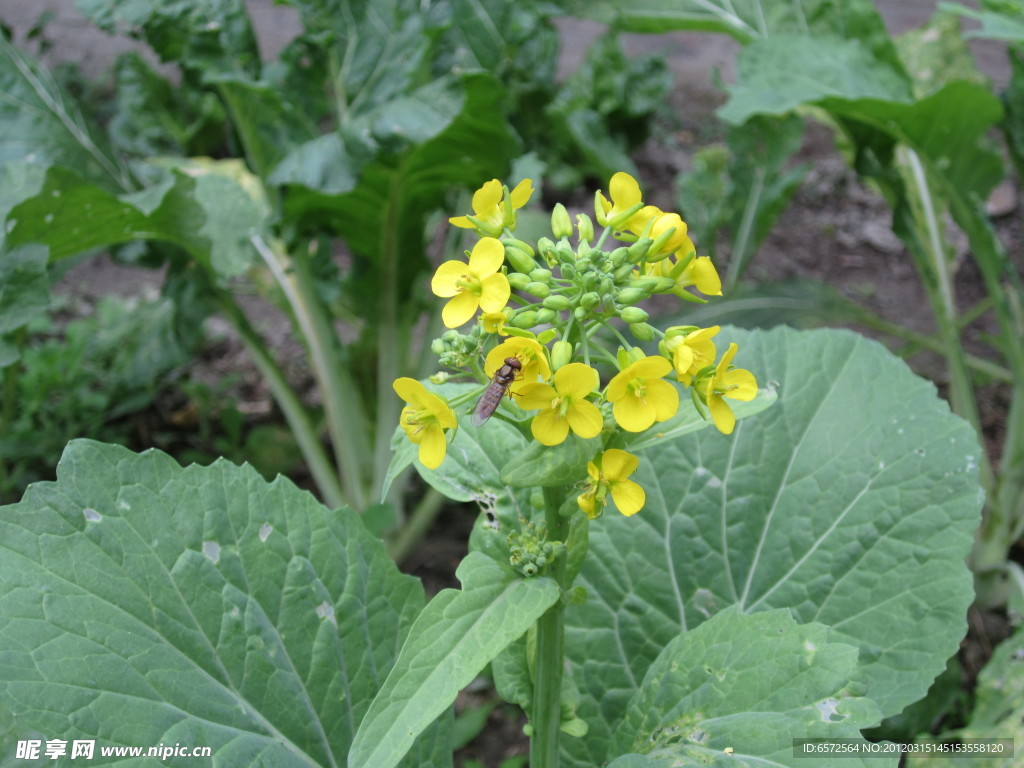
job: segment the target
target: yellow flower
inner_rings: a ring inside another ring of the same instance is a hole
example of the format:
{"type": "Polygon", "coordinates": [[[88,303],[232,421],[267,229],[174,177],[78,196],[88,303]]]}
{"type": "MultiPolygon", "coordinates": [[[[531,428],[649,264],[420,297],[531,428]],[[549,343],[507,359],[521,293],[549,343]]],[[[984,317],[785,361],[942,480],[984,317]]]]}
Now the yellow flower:
{"type": "Polygon", "coordinates": [[[717,353],[715,343],[710,339],[720,331],[720,325],[707,328],[694,330],[686,334],[666,338],[665,345],[668,351],[672,356],[672,361],[679,381],[689,387],[694,375],[707,366],[713,364],[717,353]]]}
{"type": "Polygon", "coordinates": [[[474,194],[472,200],[474,215],[449,218],[451,224],[461,228],[476,229],[480,234],[495,237],[499,237],[505,227],[515,228],[515,210],[524,207],[533,193],[532,180],[524,179],[512,190],[509,197],[512,210],[506,210],[504,199],[504,189],[499,179],[493,179],[483,184],[474,194]]]}
{"type": "Polygon", "coordinates": [[[441,397],[428,391],[421,382],[407,377],[403,377],[394,381],[393,388],[400,398],[406,401],[407,405],[402,411],[400,422],[402,428],[411,442],[419,446],[418,456],[421,463],[429,469],[435,469],[442,463],[446,453],[446,444],[445,430],[457,427],[457,419],[453,411],[441,397]]]}
{"type": "Polygon", "coordinates": [[[452,297],[442,310],[442,318],[447,328],[456,328],[470,320],[479,306],[486,313],[496,313],[503,310],[510,297],[511,289],[507,277],[498,271],[504,262],[504,247],[498,239],[484,236],[474,247],[467,263],[456,260],[449,260],[440,265],[432,279],[431,286],[433,293],[440,297],[452,297]]]}
{"type": "MultiPolygon", "coordinates": [[[[671,277],[675,282],[675,286],[665,291],[658,292],[671,293],[685,299],[684,293],[691,285],[706,296],[722,296],[722,287],[721,280],[714,265],[709,257],[695,257],[683,266],[688,255],[695,251],[687,236],[689,245],[678,250],[675,257],[647,264],[645,274],[660,277],[671,277]]],[[[695,300],[691,294],[690,300],[695,300]]]]}
{"type": "MultiPolygon", "coordinates": [[[[512,336],[492,349],[486,356],[484,368],[486,375],[491,378],[504,363],[505,358],[512,357],[518,358],[523,366],[517,379],[518,385],[537,382],[539,378],[545,382],[552,376],[545,348],[534,339],[516,336],[512,336]]],[[[520,393],[516,384],[510,389],[516,394],[520,393]]]]}
{"type": "Polygon", "coordinates": [[[482,313],[479,320],[484,332],[491,334],[497,333],[503,336],[509,335],[505,328],[505,324],[509,318],[511,312],[507,310],[493,313],[486,312],[482,313]]]}
{"type": "Polygon", "coordinates": [[[609,492],[621,514],[631,516],[639,511],[644,505],[646,496],[643,487],[628,478],[638,468],[639,458],[620,449],[610,449],[595,457],[594,461],[588,463],[589,483],[584,493],[577,497],[577,502],[581,509],[592,519],[601,515],[609,492]]]}
{"type": "Polygon", "coordinates": [[[611,226],[615,228],[622,228],[627,221],[631,222],[636,213],[633,209],[642,203],[642,195],[637,181],[630,175],[624,172],[617,172],[610,180],[609,189],[612,200],[610,201],[598,190],[595,200],[595,212],[597,220],[602,226],[611,226]]]}
{"type": "Polygon", "coordinates": [[[552,385],[544,383],[529,383],[521,388],[519,405],[526,410],[544,409],[533,418],[531,430],[536,440],[546,446],[557,445],[565,441],[570,429],[582,438],[596,437],[602,430],[603,420],[600,410],[585,398],[600,386],[597,371],[582,363],[570,363],[555,371],[552,385]]]}
{"type": "Polygon", "coordinates": [[[756,380],[752,373],[743,369],[731,369],[731,363],[739,346],[733,342],[718,364],[714,373],[706,382],[702,382],[699,390],[702,399],[707,405],[716,426],[723,434],[731,434],[735,425],[735,417],[730,408],[724,401],[725,397],[745,401],[752,400],[757,394],[758,388],[756,380]]]}
{"type": "Polygon", "coordinates": [[[613,403],[613,414],[618,424],[628,431],[639,432],[648,428],[656,422],[662,422],[674,416],[679,407],[679,394],[674,386],[660,379],[672,370],[672,364],[662,356],[648,356],[632,364],[618,374],[609,382],[606,392],[607,400],[613,403]]]}
{"type": "Polygon", "coordinates": [[[675,230],[667,241],[659,246],[658,253],[679,253],[684,256],[695,250],[692,241],[688,235],[688,226],[677,213],[667,213],[654,206],[646,206],[628,220],[626,227],[629,231],[638,236],[643,234],[650,220],[652,224],[648,236],[654,241],[671,228],[675,230]]]}

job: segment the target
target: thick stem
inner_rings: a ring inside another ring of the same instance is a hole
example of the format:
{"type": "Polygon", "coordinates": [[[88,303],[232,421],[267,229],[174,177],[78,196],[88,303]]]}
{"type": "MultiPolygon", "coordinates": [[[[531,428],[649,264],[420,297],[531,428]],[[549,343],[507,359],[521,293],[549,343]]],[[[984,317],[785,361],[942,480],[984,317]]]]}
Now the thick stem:
{"type": "MultiPolygon", "coordinates": [[[[565,602],[560,599],[537,621],[536,638],[535,675],[532,712],[533,733],[531,739],[530,768],[557,768],[559,759],[559,737],[561,722],[561,695],[564,666],[564,630],[565,602]]],[[[568,537],[569,521],[558,514],[566,495],[566,489],[544,487],[545,513],[549,540],[566,542],[568,537]]],[[[558,583],[563,593],[567,590],[566,554],[564,550],[552,564],[549,573],[558,583]]]]}

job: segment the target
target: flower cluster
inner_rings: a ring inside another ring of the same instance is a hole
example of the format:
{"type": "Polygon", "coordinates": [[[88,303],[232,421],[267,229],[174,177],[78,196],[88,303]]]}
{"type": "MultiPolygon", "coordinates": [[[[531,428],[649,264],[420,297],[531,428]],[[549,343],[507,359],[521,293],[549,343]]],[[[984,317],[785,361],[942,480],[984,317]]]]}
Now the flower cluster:
{"type": "MultiPolygon", "coordinates": [[[[732,366],[737,347],[732,343],[719,360],[715,339],[719,327],[673,326],[662,331],[648,323],[649,314],[637,304],[654,294],[671,294],[696,303],[721,294],[721,281],[709,257],[698,255],[681,216],[644,203],[638,182],[626,173],[616,173],[610,181],[608,198],[599,190],[594,198],[594,217],[603,230],[596,238],[593,220],[583,212],[572,219],[563,205],[556,205],[551,216],[553,238],[541,237],[534,246],[515,237],[516,211],[527,203],[534,189],[527,179],[511,190],[495,179],[485,183],[472,198],[473,214],[449,219],[453,225],[475,231],[481,237],[463,259],[443,262],[430,283],[435,295],[448,299],[441,316],[449,331],[431,345],[442,363],[490,384],[477,410],[478,421],[489,417],[507,390],[521,409],[535,412],[529,426],[533,438],[544,446],[557,446],[574,434],[583,439],[600,438],[603,446],[588,464],[588,478],[577,504],[591,518],[601,514],[609,496],[623,515],[636,514],[646,502],[642,487],[629,478],[639,467],[639,458],[616,446],[628,444],[628,437],[675,417],[680,405],[680,390],[688,389],[694,403],[725,435],[733,431],[736,419],[726,399],[751,401],[759,389],[752,373],[732,366]],[[475,317],[480,318],[467,334],[455,331],[475,317]],[[640,344],[657,341],[657,354],[647,354],[640,344]],[[613,370],[602,388],[600,370],[613,370]],[[626,339],[624,327],[638,344],[626,339]]],[[[419,449],[419,459],[426,467],[438,467],[445,457],[446,433],[459,425],[454,411],[464,400],[446,401],[412,379],[398,379],[394,390],[409,404],[402,414],[402,428],[419,449]]]]}

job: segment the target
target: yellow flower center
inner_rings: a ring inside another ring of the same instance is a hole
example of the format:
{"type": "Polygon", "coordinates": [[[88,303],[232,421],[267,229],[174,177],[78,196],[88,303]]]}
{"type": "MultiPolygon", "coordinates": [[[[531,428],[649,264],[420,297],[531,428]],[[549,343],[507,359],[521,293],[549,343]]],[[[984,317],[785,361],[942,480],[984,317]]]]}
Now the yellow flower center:
{"type": "Polygon", "coordinates": [[[647,391],[646,382],[642,379],[638,378],[629,383],[629,387],[632,393],[632,396],[639,400],[645,400],[647,391]]]}
{"type": "Polygon", "coordinates": [[[467,291],[480,292],[481,288],[481,283],[479,278],[469,273],[464,273],[455,282],[456,287],[461,291],[467,291]]]}

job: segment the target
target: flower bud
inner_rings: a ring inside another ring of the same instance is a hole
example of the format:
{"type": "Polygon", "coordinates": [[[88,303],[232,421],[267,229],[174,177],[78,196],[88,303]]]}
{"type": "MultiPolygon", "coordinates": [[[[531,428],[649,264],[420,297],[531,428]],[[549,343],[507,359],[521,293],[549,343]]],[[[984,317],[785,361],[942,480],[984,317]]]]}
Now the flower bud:
{"type": "Polygon", "coordinates": [[[537,311],[537,324],[547,324],[554,320],[557,316],[556,312],[549,308],[543,308],[537,311]]]}
{"type": "Polygon", "coordinates": [[[555,294],[544,299],[542,303],[544,307],[558,311],[570,309],[573,306],[571,300],[567,297],[560,294],[555,294]]]}
{"type": "Polygon", "coordinates": [[[507,275],[508,280],[512,288],[519,290],[524,290],[531,281],[527,275],[516,272],[507,275]]]}
{"type": "Polygon", "coordinates": [[[624,264],[628,263],[629,252],[629,248],[625,246],[620,246],[614,250],[608,255],[612,266],[616,268],[624,264]]]}
{"type": "Polygon", "coordinates": [[[556,238],[566,238],[571,237],[573,230],[572,224],[567,210],[562,203],[557,203],[552,210],[551,219],[552,232],[556,238]]]}
{"type": "Polygon", "coordinates": [[[574,315],[577,321],[582,321],[586,320],[588,312],[583,306],[577,306],[574,311],[574,315]]]}
{"type": "Polygon", "coordinates": [[[550,295],[550,287],[545,283],[537,281],[531,281],[526,284],[522,290],[541,299],[546,298],[550,295]]]}
{"type": "Polygon", "coordinates": [[[531,255],[514,245],[510,244],[506,244],[505,249],[505,256],[511,266],[519,273],[527,273],[536,268],[536,263],[531,255]]]}
{"type": "Polygon", "coordinates": [[[646,323],[640,322],[642,323],[634,323],[629,325],[629,330],[638,340],[645,341],[649,341],[653,340],[655,336],[655,332],[653,327],[646,323]]]}
{"type": "Polygon", "coordinates": [[[587,310],[593,309],[595,307],[600,303],[600,295],[595,292],[587,292],[579,299],[580,306],[587,310]]]}
{"type": "Polygon", "coordinates": [[[559,241],[554,248],[554,252],[557,258],[560,263],[575,263],[577,260],[577,256],[567,241],[559,241]]]}
{"type": "Polygon", "coordinates": [[[435,356],[439,356],[445,352],[445,345],[444,340],[440,338],[435,338],[431,343],[431,351],[435,356]]]}
{"type": "Polygon", "coordinates": [[[584,213],[576,214],[577,228],[580,240],[589,242],[594,240],[594,229],[593,224],[589,216],[584,213]]]}
{"type": "Polygon", "coordinates": [[[616,296],[616,301],[621,304],[628,305],[634,304],[646,298],[649,294],[645,291],[639,288],[632,287],[628,287],[619,291],[616,296]]]}
{"type": "Polygon", "coordinates": [[[506,325],[510,325],[519,328],[528,329],[537,325],[537,315],[536,311],[528,309],[516,313],[511,319],[506,322],[506,325]]]}
{"type": "Polygon", "coordinates": [[[574,280],[578,273],[576,267],[570,264],[564,264],[561,269],[562,277],[568,280],[574,280]]]}
{"type": "Polygon", "coordinates": [[[636,264],[644,259],[653,241],[649,238],[642,238],[628,247],[628,261],[632,264],[636,264]]]}
{"type": "Polygon", "coordinates": [[[535,268],[529,272],[530,281],[541,282],[547,284],[549,283],[553,273],[550,270],[541,268],[535,268]]]}
{"type": "Polygon", "coordinates": [[[616,281],[622,281],[627,279],[631,275],[634,270],[634,265],[627,263],[616,268],[613,272],[613,276],[616,281]]]}
{"type": "Polygon", "coordinates": [[[537,254],[531,245],[525,241],[512,237],[506,237],[501,240],[506,247],[511,246],[525,252],[532,258],[537,254]]]}
{"type": "Polygon", "coordinates": [[[554,243],[550,238],[544,237],[540,237],[537,241],[537,249],[546,262],[551,263],[554,259],[553,253],[554,243]]]}
{"type": "Polygon", "coordinates": [[[638,307],[629,306],[625,308],[620,312],[620,316],[623,321],[629,324],[644,323],[649,319],[649,313],[638,307]]]}
{"type": "Polygon", "coordinates": [[[552,345],[551,354],[551,362],[553,370],[557,370],[566,364],[570,362],[573,351],[573,345],[569,342],[563,340],[559,340],[552,345]]]}

